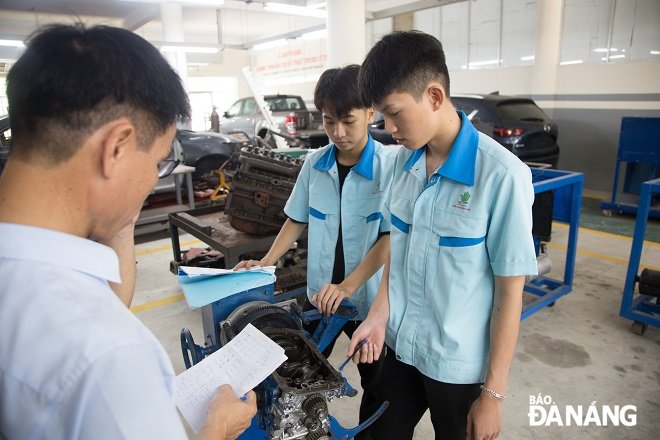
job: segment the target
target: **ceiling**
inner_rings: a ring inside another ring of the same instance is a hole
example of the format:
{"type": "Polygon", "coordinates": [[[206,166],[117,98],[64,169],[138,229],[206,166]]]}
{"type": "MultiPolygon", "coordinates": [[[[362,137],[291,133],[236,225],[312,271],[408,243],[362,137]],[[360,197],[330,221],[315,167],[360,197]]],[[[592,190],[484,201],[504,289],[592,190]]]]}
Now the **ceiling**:
{"type": "MultiPolygon", "coordinates": [[[[265,3],[279,3],[302,7],[316,5],[315,11],[326,11],[323,0],[199,0],[1,0],[0,5],[0,39],[14,39],[23,40],[40,26],[48,23],[80,20],[88,24],[103,23],[126,28],[140,34],[150,41],[164,41],[161,20],[161,2],[182,3],[184,40],[186,44],[204,44],[239,49],[247,49],[258,43],[281,38],[291,38],[325,27],[325,18],[312,17],[267,11],[265,3]]],[[[450,3],[457,0],[365,0],[367,20],[375,20],[450,3]]],[[[11,59],[12,54],[0,50],[0,59],[11,59]]]]}

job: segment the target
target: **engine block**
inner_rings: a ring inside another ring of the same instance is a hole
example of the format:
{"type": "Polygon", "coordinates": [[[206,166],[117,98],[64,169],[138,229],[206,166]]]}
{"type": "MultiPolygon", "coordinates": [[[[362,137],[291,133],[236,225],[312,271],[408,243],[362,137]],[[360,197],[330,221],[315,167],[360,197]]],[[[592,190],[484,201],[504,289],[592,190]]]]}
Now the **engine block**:
{"type": "Polygon", "coordinates": [[[257,235],[261,235],[278,232],[286,219],[283,209],[294,186],[304,160],[273,152],[259,147],[249,146],[241,149],[238,158],[238,167],[233,171],[227,171],[227,175],[231,178],[231,188],[226,202],[225,209],[232,227],[240,231],[257,235]]]}

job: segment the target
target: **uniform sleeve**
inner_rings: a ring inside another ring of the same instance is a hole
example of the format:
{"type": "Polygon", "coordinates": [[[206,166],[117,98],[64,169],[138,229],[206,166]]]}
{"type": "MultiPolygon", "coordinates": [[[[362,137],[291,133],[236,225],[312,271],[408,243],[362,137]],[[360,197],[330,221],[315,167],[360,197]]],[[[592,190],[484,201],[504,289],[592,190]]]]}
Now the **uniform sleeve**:
{"type": "Polygon", "coordinates": [[[384,163],[382,164],[383,174],[380,179],[384,183],[383,188],[385,193],[383,196],[383,200],[382,217],[379,229],[379,233],[382,235],[391,231],[391,216],[388,208],[390,195],[395,167],[398,163],[398,154],[394,154],[391,152],[386,152],[389,154],[384,154],[381,159],[384,163]]]}
{"type": "Polygon", "coordinates": [[[511,167],[502,178],[496,191],[489,224],[486,243],[493,272],[495,276],[507,276],[532,275],[537,273],[537,265],[532,233],[532,206],[534,198],[534,192],[529,167],[511,167]]]}
{"type": "Polygon", "coordinates": [[[315,156],[310,155],[305,160],[302,167],[290,196],[284,208],[284,213],[292,220],[299,223],[309,223],[309,187],[310,175],[312,168],[312,160],[315,156]]]}
{"type": "Polygon", "coordinates": [[[150,348],[143,345],[136,344],[113,349],[92,363],[73,389],[72,395],[64,400],[72,405],[60,407],[63,419],[72,421],[68,438],[93,438],[98,440],[125,439],[188,439],[174,403],[173,393],[167,388],[173,384],[173,376],[165,372],[150,348]]]}
{"type": "MultiPolygon", "coordinates": [[[[391,231],[391,213],[390,209],[391,203],[391,194],[395,179],[398,175],[397,173],[402,169],[405,157],[404,154],[404,147],[400,147],[400,149],[395,151],[396,153],[388,157],[390,163],[388,168],[389,172],[388,176],[389,180],[385,190],[386,190],[385,201],[383,211],[383,221],[387,226],[386,232],[387,231],[391,231]]],[[[386,231],[385,229],[381,227],[380,232],[386,231]]]]}

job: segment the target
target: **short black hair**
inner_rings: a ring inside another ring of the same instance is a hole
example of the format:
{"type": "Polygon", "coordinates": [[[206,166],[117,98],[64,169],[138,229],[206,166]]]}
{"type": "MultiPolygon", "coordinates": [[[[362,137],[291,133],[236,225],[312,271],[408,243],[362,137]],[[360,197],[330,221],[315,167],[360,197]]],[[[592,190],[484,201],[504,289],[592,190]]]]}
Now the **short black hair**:
{"type": "Polygon", "coordinates": [[[156,48],[141,37],[125,29],[106,26],[85,27],[81,22],[71,25],[50,25],[40,29],[28,39],[26,50],[13,66],[7,76],[7,92],[12,133],[12,156],[26,159],[36,155],[56,164],[65,161],[75,154],[87,137],[102,125],[122,116],[128,117],[135,126],[138,142],[142,148],[149,147],[157,135],[162,135],[178,118],[185,119],[190,117],[189,100],[179,77],[156,48]]]}
{"type": "Polygon", "coordinates": [[[320,77],[317,83],[314,94],[314,104],[319,111],[326,112],[337,118],[340,118],[346,115],[353,109],[363,109],[372,106],[364,101],[363,101],[358,89],[358,74],[361,66],[354,64],[341,68],[335,68],[324,71],[320,77]]]}
{"type": "Polygon", "coordinates": [[[395,92],[405,92],[409,93],[419,100],[430,81],[437,81],[441,83],[448,97],[450,93],[450,81],[444,51],[441,43],[434,37],[419,31],[391,32],[376,43],[367,55],[360,70],[358,83],[363,100],[371,104],[378,104],[388,95],[395,92]]]}

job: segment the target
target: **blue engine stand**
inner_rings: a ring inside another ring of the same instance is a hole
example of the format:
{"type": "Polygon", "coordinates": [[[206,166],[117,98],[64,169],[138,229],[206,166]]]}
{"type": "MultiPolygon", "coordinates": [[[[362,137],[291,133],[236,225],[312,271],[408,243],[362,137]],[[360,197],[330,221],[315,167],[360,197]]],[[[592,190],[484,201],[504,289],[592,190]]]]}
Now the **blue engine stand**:
{"type": "Polygon", "coordinates": [[[571,292],[574,274],[581,202],[582,197],[583,177],[582,173],[564,171],[549,169],[532,169],[532,175],[535,194],[554,190],[554,198],[552,218],[556,221],[569,223],[568,247],[567,247],[563,281],[540,276],[526,283],[524,288],[525,292],[538,296],[536,300],[523,306],[521,320],[525,319],[546,306],[551,306],[561,297],[571,292]]]}
{"type": "MultiPolygon", "coordinates": [[[[201,308],[206,343],[202,346],[196,344],[190,331],[185,327],[181,332],[181,346],[185,367],[190,368],[221,347],[220,328],[220,323],[229,317],[229,315],[241,305],[255,301],[261,301],[274,304],[274,283],[229,295],[205,305],[201,308]]],[[[331,316],[324,316],[315,309],[302,313],[302,322],[306,324],[320,318],[320,322],[310,339],[317,347],[321,353],[340,331],[346,322],[357,315],[357,309],[348,300],[344,300],[335,314],[331,316]]],[[[369,426],[384,413],[388,406],[388,402],[384,402],[372,416],[354,428],[347,428],[343,426],[333,417],[329,415],[331,440],[351,440],[357,434],[369,426]]],[[[238,437],[241,440],[266,440],[268,433],[260,424],[260,413],[258,412],[245,432],[238,437]]],[[[357,395],[357,391],[349,383],[344,376],[342,388],[342,395],[350,397],[357,395]]],[[[262,384],[268,382],[268,378],[262,384]]]]}
{"type": "Polygon", "coordinates": [[[660,298],[649,295],[641,294],[635,297],[634,292],[636,283],[639,279],[638,273],[651,202],[653,195],[660,193],[660,178],[644,182],[641,186],[640,197],[626,279],[621,304],[619,316],[633,320],[632,328],[633,332],[640,335],[644,333],[649,325],[660,327],[660,298]]]}

